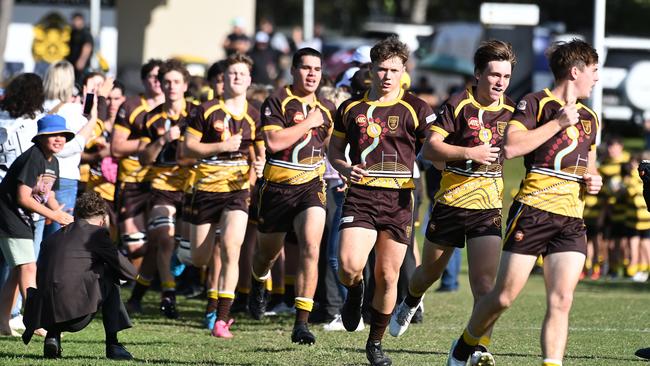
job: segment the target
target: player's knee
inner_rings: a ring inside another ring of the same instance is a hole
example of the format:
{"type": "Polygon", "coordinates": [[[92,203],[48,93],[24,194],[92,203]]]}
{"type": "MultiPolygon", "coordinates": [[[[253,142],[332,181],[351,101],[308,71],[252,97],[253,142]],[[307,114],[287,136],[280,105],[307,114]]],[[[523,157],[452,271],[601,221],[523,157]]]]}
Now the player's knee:
{"type": "Polygon", "coordinates": [[[399,271],[384,270],[377,273],[375,280],[378,284],[382,284],[387,290],[392,287],[396,287],[399,276],[399,271]]]}
{"type": "Polygon", "coordinates": [[[565,293],[552,293],[549,297],[549,310],[553,311],[557,311],[565,313],[569,312],[572,305],[573,299],[573,295],[570,291],[565,293]]]}
{"type": "Polygon", "coordinates": [[[37,267],[35,262],[29,262],[31,263],[26,263],[18,266],[19,272],[23,275],[35,275],[37,267]]]}
{"type": "Polygon", "coordinates": [[[484,278],[477,278],[477,279],[473,281],[472,287],[475,294],[477,298],[480,298],[486,295],[493,289],[494,285],[494,281],[490,279],[484,278]]]}
{"type": "Polygon", "coordinates": [[[506,293],[502,293],[497,296],[496,301],[497,307],[498,305],[499,310],[505,310],[511,307],[514,301],[514,297],[510,295],[512,294],[506,293]]]}
{"type": "Polygon", "coordinates": [[[362,277],[362,271],[352,269],[352,268],[341,266],[339,266],[338,276],[341,283],[346,286],[350,286],[358,282],[362,277]]]}

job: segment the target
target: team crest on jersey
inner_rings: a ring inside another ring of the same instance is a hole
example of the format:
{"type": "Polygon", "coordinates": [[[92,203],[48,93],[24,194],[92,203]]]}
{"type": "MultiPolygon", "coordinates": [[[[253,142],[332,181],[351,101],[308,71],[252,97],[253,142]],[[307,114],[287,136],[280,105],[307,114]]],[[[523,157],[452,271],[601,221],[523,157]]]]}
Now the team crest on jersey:
{"type": "Polygon", "coordinates": [[[218,132],[223,132],[224,130],[224,121],[222,120],[215,120],[217,121],[213,122],[213,128],[218,132]]]}
{"type": "Polygon", "coordinates": [[[267,117],[271,116],[272,112],[271,114],[271,109],[267,106],[264,111],[264,115],[267,117]]]}
{"type": "Polygon", "coordinates": [[[480,125],[479,121],[477,117],[470,117],[467,122],[470,129],[476,130],[480,129],[480,125]]]}
{"type": "Polygon", "coordinates": [[[389,116],[387,122],[389,129],[393,131],[397,129],[399,122],[399,116],[389,116]]]}
{"type": "Polygon", "coordinates": [[[517,109],[522,111],[526,109],[527,103],[525,100],[521,100],[517,105],[517,109]]]}
{"type": "Polygon", "coordinates": [[[497,128],[497,132],[498,132],[500,136],[504,136],[506,127],[507,126],[507,122],[501,121],[497,121],[496,124],[497,128]]]}
{"type": "Polygon", "coordinates": [[[590,134],[592,129],[591,120],[580,120],[580,122],[582,126],[585,133],[585,134],[589,135],[590,134]]]}
{"type": "Polygon", "coordinates": [[[518,230],[515,234],[514,239],[515,241],[519,241],[523,240],[524,236],[524,233],[522,231],[518,230]]]}
{"type": "Polygon", "coordinates": [[[301,112],[296,112],[293,117],[293,122],[297,124],[303,122],[305,118],[304,114],[301,112]]]}
{"type": "Polygon", "coordinates": [[[359,114],[356,118],[355,121],[358,126],[363,127],[367,126],[368,122],[368,121],[367,117],[363,114],[359,114]]]}
{"type": "Polygon", "coordinates": [[[120,108],[118,111],[118,117],[122,119],[126,118],[126,110],[124,108],[120,108]]]}

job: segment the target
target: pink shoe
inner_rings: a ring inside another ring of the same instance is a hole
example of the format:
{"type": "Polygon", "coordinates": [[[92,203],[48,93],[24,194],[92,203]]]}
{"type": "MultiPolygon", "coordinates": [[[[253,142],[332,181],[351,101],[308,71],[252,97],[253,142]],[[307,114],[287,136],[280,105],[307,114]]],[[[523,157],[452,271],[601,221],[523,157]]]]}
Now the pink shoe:
{"type": "Polygon", "coordinates": [[[221,320],[217,320],[211,333],[212,336],[220,338],[232,338],[233,336],[229,329],[232,324],[233,324],[234,320],[235,319],[231,319],[226,323],[225,321],[221,320]]]}

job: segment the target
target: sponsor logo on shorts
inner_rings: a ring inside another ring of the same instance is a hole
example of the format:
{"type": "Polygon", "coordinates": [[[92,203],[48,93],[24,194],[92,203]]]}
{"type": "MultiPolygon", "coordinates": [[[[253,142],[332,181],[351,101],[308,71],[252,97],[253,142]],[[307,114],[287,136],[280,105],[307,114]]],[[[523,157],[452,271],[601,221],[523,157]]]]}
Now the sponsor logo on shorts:
{"type": "Polygon", "coordinates": [[[399,124],[399,116],[389,116],[387,122],[389,129],[393,131],[396,130],[399,124]]]}
{"type": "Polygon", "coordinates": [[[524,236],[524,233],[522,231],[518,230],[519,231],[516,231],[514,238],[515,241],[519,241],[523,240],[524,236]]]}
{"type": "Polygon", "coordinates": [[[436,226],[435,223],[431,222],[429,225],[429,229],[430,231],[434,231],[436,230],[436,226]]]}
{"type": "Polygon", "coordinates": [[[368,122],[366,115],[362,114],[358,114],[355,120],[357,125],[361,127],[363,127],[367,126],[368,122]]]}
{"type": "Polygon", "coordinates": [[[476,130],[480,129],[480,125],[479,121],[477,117],[470,117],[467,122],[470,129],[476,130]]]}
{"type": "Polygon", "coordinates": [[[303,113],[301,112],[296,112],[293,117],[293,122],[297,124],[303,121],[304,121],[305,117],[303,113]]]}
{"type": "Polygon", "coordinates": [[[342,217],[340,220],[340,224],[350,223],[353,222],[354,218],[354,216],[345,216],[347,217],[342,217]]]}
{"type": "Polygon", "coordinates": [[[502,220],[501,216],[496,216],[493,218],[493,222],[496,227],[501,228],[502,224],[502,220]]]}
{"type": "Polygon", "coordinates": [[[525,100],[521,100],[517,105],[517,109],[522,111],[526,109],[527,103],[525,100]]]}
{"type": "Polygon", "coordinates": [[[591,120],[580,120],[580,122],[582,126],[585,133],[585,134],[589,135],[590,134],[592,129],[591,126],[591,120]]]}
{"type": "Polygon", "coordinates": [[[413,226],[409,225],[405,227],[405,233],[408,239],[409,238],[411,237],[412,227],[413,226]]]}
{"type": "Polygon", "coordinates": [[[496,123],[497,129],[497,133],[498,131],[499,135],[504,136],[505,131],[507,124],[507,122],[501,121],[497,121],[496,123]]]}

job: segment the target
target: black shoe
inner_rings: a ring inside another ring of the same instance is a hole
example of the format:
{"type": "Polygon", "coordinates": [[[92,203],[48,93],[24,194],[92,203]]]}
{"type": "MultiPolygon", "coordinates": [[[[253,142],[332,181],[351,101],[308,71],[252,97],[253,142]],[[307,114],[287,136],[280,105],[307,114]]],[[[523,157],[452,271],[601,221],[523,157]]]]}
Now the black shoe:
{"type": "Polygon", "coordinates": [[[257,320],[261,320],[264,316],[266,309],[267,302],[265,291],[265,282],[260,282],[253,278],[251,284],[251,290],[248,297],[248,309],[250,314],[253,319],[257,320]]]}
{"type": "Polygon", "coordinates": [[[161,301],[160,306],[160,310],[162,314],[166,317],[170,319],[178,319],[179,315],[176,309],[175,305],[175,301],[168,297],[164,297],[161,301]]]}
{"type": "Polygon", "coordinates": [[[139,300],[129,299],[126,303],[126,308],[129,315],[142,314],[143,312],[142,304],[139,300]]]}
{"type": "Polygon", "coordinates": [[[635,354],[636,356],[641,358],[650,360],[650,347],[648,348],[643,348],[636,351],[635,354]]]}
{"type": "Polygon", "coordinates": [[[133,360],[133,356],[126,349],[122,344],[119,343],[115,344],[106,344],[106,358],[114,360],[133,360]]]}
{"type": "Polygon", "coordinates": [[[363,289],[364,284],[363,281],[358,285],[361,286],[361,296],[357,297],[351,297],[349,293],[348,294],[341,310],[341,316],[343,324],[345,328],[348,332],[352,332],[356,330],[361,320],[362,315],[363,289]]]}
{"type": "Polygon", "coordinates": [[[366,356],[371,365],[372,366],[388,366],[392,365],[392,360],[384,354],[381,346],[381,342],[375,342],[368,340],[366,344],[366,356]]]}
{"type": "Polygon", "coordinates": [[[45,358],[60,358],[61,356],[61,352],[62,350],[60,345],[60,341],[55,338],[45,338],[44,343],[43,353],[45,358]]]}
{"type": "Polygon", "coordinates": [[[235,296],[235,300],[234,300],[232,305],[230,311],[231,314],[238,313],[246,313],[248,310],[248,294],[245,294],[239,293],[235,296]]]}
{"type": "Polygon", "coordinates": [[[302,324],[295,325],[292,332],[291,339],[292,343],[305,344],[310,345],[315,343],[316,337],[312,334],[308,328],[307,324],[301,323],[302,324]]]}
{"type": "Polygon", "coordinates": [[[420,307],[418,307],[416,311],[411,320],[411,323],[414,324],[421,324],[423,321],[423,315],[422,308],[420,307]]]}

